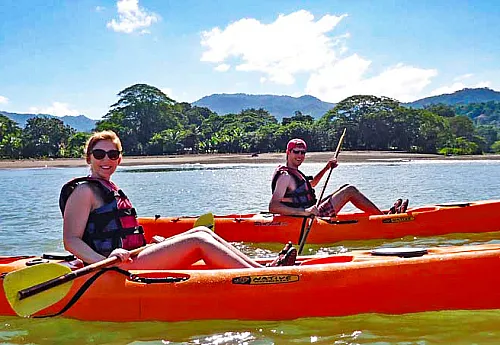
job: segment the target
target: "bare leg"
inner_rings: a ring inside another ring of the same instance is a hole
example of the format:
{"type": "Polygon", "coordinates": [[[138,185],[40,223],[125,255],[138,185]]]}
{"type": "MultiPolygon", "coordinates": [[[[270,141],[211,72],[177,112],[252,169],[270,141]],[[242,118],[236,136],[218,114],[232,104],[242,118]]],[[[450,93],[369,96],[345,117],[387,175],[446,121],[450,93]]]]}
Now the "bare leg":
{"type": "Polygon", "coordinates": [[[380,215],[384,214],[380,209],[355,187],[350,185],[349,184],[332,195],[329,202],[331,202],[336,213],[338,213],[343,206],[349,202],[351,202],[354,206],[370,215],[380,215]]]}
{"type": "MultiPolygon", "coordinates": [[[[228,242],[206,227],[204,226],[199,226],[197,227],[177,235],[175,235],[167,239],[168,240],[179,236],[183,236],[189,234],[204,234],[212,237],[216,241],[220,243],[223,246],[237,255],[246,262],[252,265],[256,263],[228,242]]],[[[256,266],[251,266],[254,267],[256,266]]]]}
{"type": "Polygon", "coordinates": [[[262,267],[261,265],[240,253],[239,255],[233,251],[228,249],[216,240],[209,234],[202,231],[198,231],[182,235],[177,235],[144,250],[130,263],[125,263],[120,266],[126,269],[177,269],[184,268],[200,260],[204,260],[208,265],[219,268],[241,268],[262,267]],[[243,255],[244,259],[240,256],[243,255]]]}

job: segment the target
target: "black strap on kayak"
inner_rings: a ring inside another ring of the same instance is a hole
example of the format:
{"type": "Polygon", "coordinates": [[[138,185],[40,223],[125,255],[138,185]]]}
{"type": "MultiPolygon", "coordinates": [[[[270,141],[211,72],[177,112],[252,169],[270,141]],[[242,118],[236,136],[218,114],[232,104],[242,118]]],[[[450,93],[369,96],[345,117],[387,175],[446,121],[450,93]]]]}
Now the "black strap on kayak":
{"type": "Polygon", "coordinates": [[[80,288],[66,305],[59,311],[55,313],[46,315],[33,316],[33,318],[45,318],[58,316],[64,313],[72,307],[88,289],[97,279],[105,273],[109,271],[114,271],[124,275],[128,278],[133,281],[147,284],[156,283],[172,283],[184,281],[188,279],[188,277],[174,277],[152,278],[142,277],[133,274],[126,270],[116,267],[107,267],[99,271],[86,281],[80,288]]]}
{"type": "Polygon", "coordinates": [[[45,315],[36,315],[32,317],[34,318],[41,319],[49,317],[52,317],[60,315],[64,313],[75,304],[95,281],[101,276],[105,273],[109,271],[114,271],[125,275],[128,277],[132,276],[130,272],[117,267],[106,267],[101,270],[88,279],[80,288],[66,305],[59,311],[57,313],[45,315]]]}
{"type": "Polygon", "coordinates": [[[117,267],[107,267],[109,268],[104,268],[95,274],[84,283],[71,299],[60,311],[52,314],[45,315],[41,315],[31,316],[34,318],[46,318],[58,316],[62,314],[71,308],[80,298],[97,279],[105,273],[109,271],[115,271],[129,277],[131,276],[131,273],[125,270],[121,269],[117,267]]]}

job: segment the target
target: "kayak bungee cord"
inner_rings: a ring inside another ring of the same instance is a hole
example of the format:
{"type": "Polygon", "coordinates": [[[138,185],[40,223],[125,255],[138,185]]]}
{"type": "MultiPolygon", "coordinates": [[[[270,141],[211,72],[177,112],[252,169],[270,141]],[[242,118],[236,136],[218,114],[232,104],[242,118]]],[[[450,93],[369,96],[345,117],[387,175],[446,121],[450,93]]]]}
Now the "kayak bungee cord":
{"type": "Polygon", "coordinates": [[[64,313],[70,309],[83,295],[94,282],[101,276],[105,273],[109,271],[113,271],[124,275],[131,280],[135,282],[147,284],[158,283],[172,283],[184,281],[188,279],[187,277],[173,277],[153,278],[141,277],[137,275],[133,274],[126,270],[116,267],[109,267],[102,269],[96,273],[85,282],[78,290],[68,303],[59,311],[55,313],[44,315],[35,315],[30,317],[35,318],[46,318],[58,316],[64,313]]]}
{"type": "Polygon", "coordinates": [[[104,268],[96,273],[85,282],[75,294],[71,299],[61,310],[57,312],[52,314],[30,316],[33,318],[45,318],[58,316],[62,314],[71,308],[80,298],[91,285],[101,276],[108,271],[115,271],[130,277],[131,273],[125,270],[123,270],[117,267],[107,267],[109,268],[104,268]]]}

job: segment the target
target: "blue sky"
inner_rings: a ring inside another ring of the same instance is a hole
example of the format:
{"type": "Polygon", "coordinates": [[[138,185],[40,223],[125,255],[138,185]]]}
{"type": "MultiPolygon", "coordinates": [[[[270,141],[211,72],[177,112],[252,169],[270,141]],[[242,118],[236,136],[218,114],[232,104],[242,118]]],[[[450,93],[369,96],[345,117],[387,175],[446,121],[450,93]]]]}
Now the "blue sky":
{"type": "Polygon", "coordinates": [[[488,87],[500,91],[500,8],[495,1],[357,0],[325,1],[261,0],[174,0],[0,0],[0,110],[21,113],[43,113],[61,116],[82,114],[95,119],[101,118],[117,100],[116,93],[136,83],[145,83],[158,87],[176,101],[193,102],[204,96],[216,93],[272,94],[298,96],[309,94],[330,102],[337,102],[354,94],[368,94],[391,97],[406,102],[433,95],[452,92],[467,87],[488,87]]]}

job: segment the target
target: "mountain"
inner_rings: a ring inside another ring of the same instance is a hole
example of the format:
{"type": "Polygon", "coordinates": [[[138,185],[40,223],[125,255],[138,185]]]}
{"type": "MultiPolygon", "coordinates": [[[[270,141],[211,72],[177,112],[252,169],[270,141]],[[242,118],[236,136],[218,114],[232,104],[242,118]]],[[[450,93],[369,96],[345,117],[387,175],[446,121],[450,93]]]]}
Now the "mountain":
{"type": "Polygon", "coordinates": [[[0,115],[4,115],[17,123],[22,129],[26,124],[27,120],[33,117],[38,117],[43,116],[60,119],[66,125],[68,125],[80,132],[89,132],[93,130],[97,121],[97,120],[90,119],[83,115],[75,116],[67,116],[59,117],[51,115],[45,114],[25,114],[11,113],[3,111],[0,111],[0,115]]]}
{"type": "Polygon", "coordinates": [[[208,95],[191,104],[200,107],[206,107],[220,115],[224,115],[230,113],[238,114],[244,109],[253,108],[257,109],[262,108],[268,111],[280,121],[284,117],[290,117],[294,115],[295,111],[299,111],[305,115],[310,115],[318,119],[335,106],[335,104],[324,102],[315,97],[309,95],[305,95],[300,97],[283,96],[271,95],[253,95],[238,93],[236,94],[214,94],[209,96],[208,95]]]}
{"type": "Polygon", "coordinates": [[[448,105],[468,104],[475,103],[481,103],[491,101],[500,101],[500,92],[487,88],[466,88],[455,92],[451,94],[446,94],[424,98],[413,102],[404,104],[406,106],[417,108],[422,108],[428,105],[442,103],[448,105]]]}

